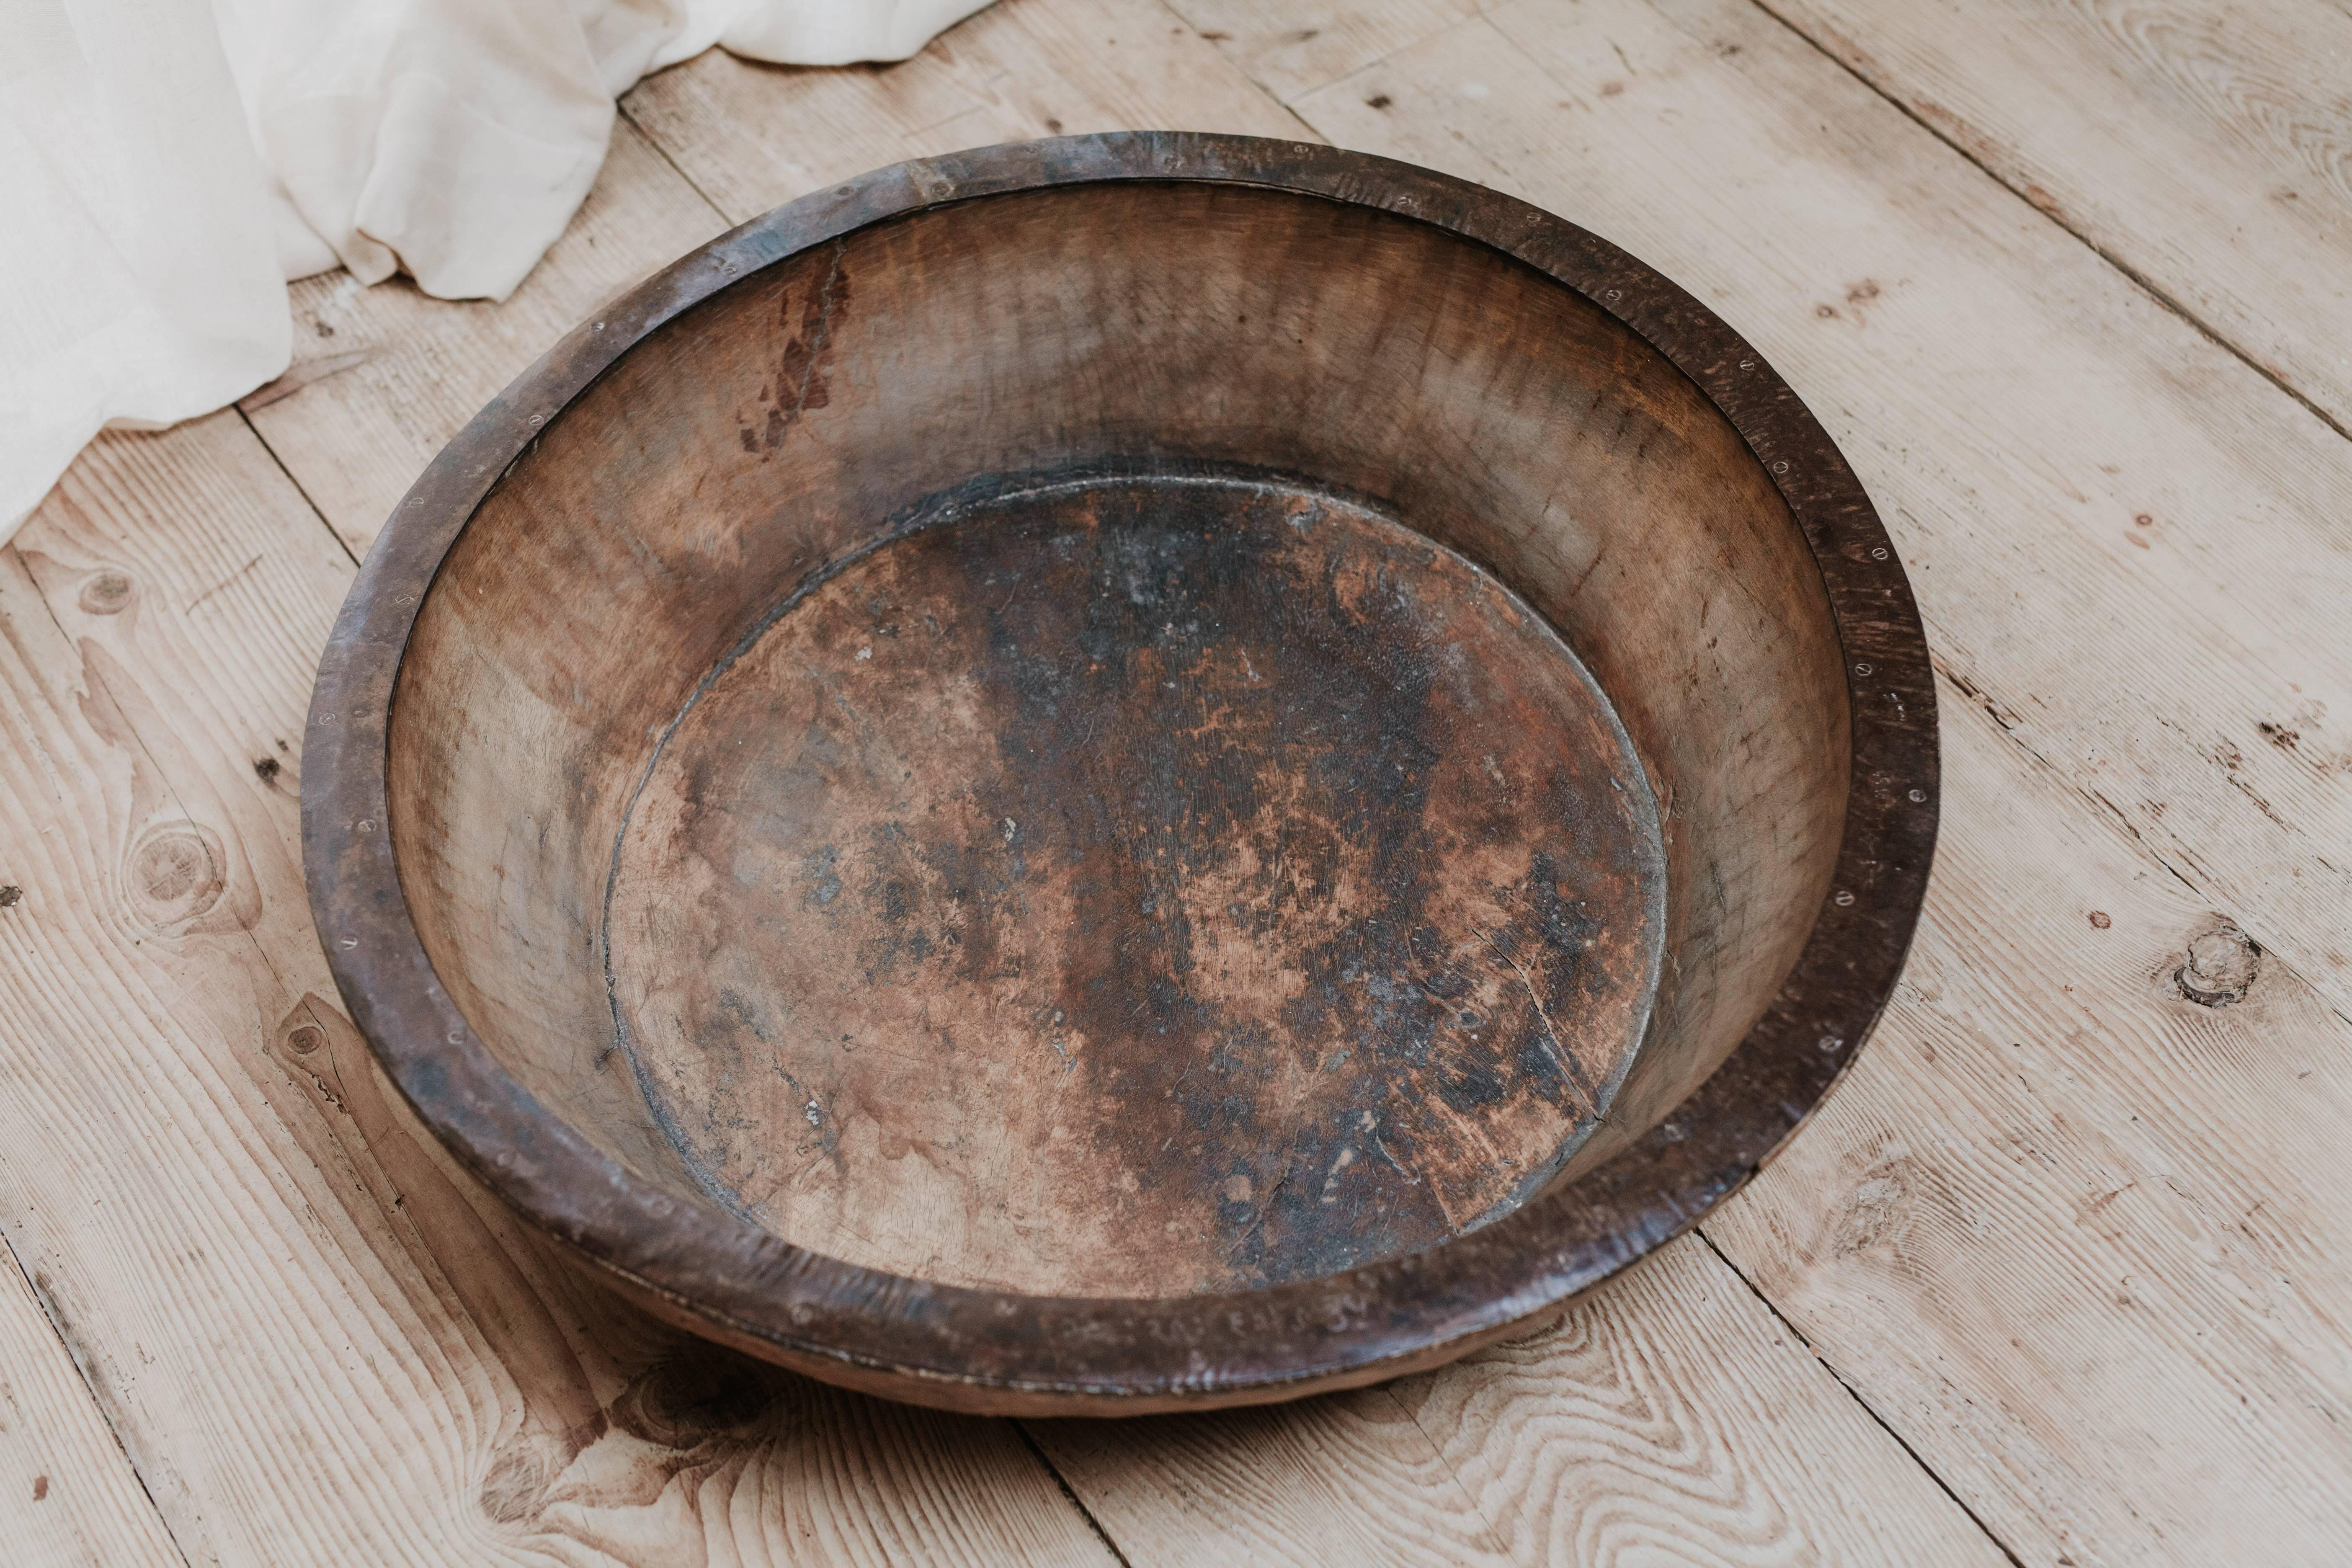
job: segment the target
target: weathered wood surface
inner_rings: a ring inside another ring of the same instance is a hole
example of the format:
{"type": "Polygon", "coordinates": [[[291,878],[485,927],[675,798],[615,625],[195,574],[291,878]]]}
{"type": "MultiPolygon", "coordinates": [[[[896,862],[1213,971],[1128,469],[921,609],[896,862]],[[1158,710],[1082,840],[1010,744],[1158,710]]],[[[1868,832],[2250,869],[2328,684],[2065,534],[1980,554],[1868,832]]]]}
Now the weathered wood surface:
{"type": "Polygon", "coordinates": [[[11,1254],[0,1251],[0,1534],[14,1561],[75,1568],[174,1568],[182,1562],[70,1353],[11,1254]]]}
{"type": "Polygon", "coordinates": [[[1988,713],[1961,708],[1946,726],[1947,843],[1913,963],[1870,1055],[1811,1128],[1706,1232],[2006,1544],[2027,1560],[2326,1562],[2352,1539],[2352,1227],[2339,1172],[2352,1114],[2352,1026],[2273,955],[2263,954],[2243,1001],[2219,1008],[2189,1001],[2176,978],[2195,948],[2214,973],[2237,938],[2230,916],[2084,808],[2054,771],[2027,761],[1988,713]]]}
{"type": "Polygon", "coordinates": [[[2006,0],[1995,5],[1921,5],[1913,0],[1768,0],[1770,9],[2063,225],[2133,273],[2345,428],[2352,428],[2352,13],[2337,0],[2006,0]]]}
{"type": "Polygon", "coordinates": [[[1276,1562],[1322,1565],[1673,1563],[2000,1564],[2003,1553],[1861,1410],[1850,1393],[1700,1239],[1683,1237],[1623,1279],[1581,1300],[1560,1325],[1437,1373],[1286,1408],[1116,1424],[1030,1423],[1040,1446],[1134,1562],[1276,1562]],[[1344,1507],[1302,1506],[1302,1497],[1335,1497],[1344,1507]]]}
{"type": "MultiPolygon", "coordinates": [[[[928,1279],[1035,1295],[1165,1297],[1250,1289],[1435,1246],[1540,1188],[1597,1118],[1638,1045],[1664,931],[1664,857],[1637,753],[1559,636],[1458,556],[1327,489],[1156,476],[1016,489],[872,554],[809,594],[693,704],[645,777],[611,870],[610,948],[625,1036],[689,1172],[767,1229],[818,1254],[928,1279]],[[1417,974],[1431,989],[1373,1000],[1340,974],[1417,974]]],[[[517,931],[536,951],[576,935],[543,916],[517,931]]],[[[499,707],[468,729],[519,733],[520,715],[499,707]]],[[[711,596],[671,593],[668,603],[699,620],[711,596]]],[[[533,769],[498,770],[509,799],[533,769]]],[[[477,950],[520,946],[503,931],[477,950]]]]}
{"type": "MultiPolygon", "coordinates": [[[[456,307],[317,279],[298,299],[321,366],[341,354],[319,315],[371,354],[255,409],[251,420],[344,538],[362,547],[420,461],[558,331],[645,269],[817,179],[1007,135],[1159,122],[1299,135],[1299,122],[1238,79],[1253,69],[1332,139],[1475,174],[1590,223],[1685,281],[1758,340],[1831,425],[1895,527],[1947,668],[1948,833],[1912,984],[1824,1116],[1708,1231],[1856,1391],[2024,1562],[2326,1561],[2344,1540],[2347,1205],[2326,1182],[2352,1119],[2345,1047],[2344,450],[2333,433],[1783,28],[1730,5],[1369,6],[1301,14],[1180,1],[1203,37],[1151,9],[1009,0],[894,71],[775,72],[713,58],[646,83],[629,110],[721,211],[625,128],[589,214],[508,306],[456,307]],[[2224,918],[2265,948],[2246,1001],[2218,1010],[2184,1001],[2172,976],[2224,918]]],[[[264,452],[226,417],[164,436],[109,438],[6,556],[0,878],[25,896],[1,910],[0,1196],[12,1246],[47,1286],[112,1426],[186,1561],[1106,1561],[1108,1554],[1003,1426],[941,1422],[784,1383],[745,1395],[739,1370],[563,1289],[406,1136],[330,1003],[306,920],[291,860],[299,725],[313,656],[349,567],[264,452]],[[541,1488],[541,1466],[593,1405],[633,1413],[541,1488]],[[329,1049],[334,1076],[291,1068],[329,1049]]],[[[1133,1563],[1198,1560],[1274,1541],[1332,1560],[1988,1561],[1966,1518],[1696,1239],[1541,1336],[1417,1384],[1331,1402],[1150,1432],[1039,1426],[1036,1438],[1133,1563]],[[1389,1532],[1352,1555],[1373,1506],[1389,1532]]],[[[2174,222],[2128,207],[2117,233],[2174,222]]]]}

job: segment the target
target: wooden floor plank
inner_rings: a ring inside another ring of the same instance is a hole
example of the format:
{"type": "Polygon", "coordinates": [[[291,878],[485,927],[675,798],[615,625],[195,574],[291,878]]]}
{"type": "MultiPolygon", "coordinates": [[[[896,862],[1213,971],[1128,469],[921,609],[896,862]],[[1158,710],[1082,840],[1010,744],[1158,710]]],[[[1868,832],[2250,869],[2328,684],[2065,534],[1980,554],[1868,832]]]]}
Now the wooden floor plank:
{"type": "Polygon", "coordinates": [[[1255,82],[1286,104],[1478,14],[1478,0],[1360,0],[1345,5],[1261,5],[1253,0],[1164,0],[1202,39],[1213,42],[1255,82]]]}
{"type": "Polygon", "coordinates": [[[1359,1564],[1611,1563],[2000,1564],[2004,1555],[1700,1240],[1685,1237],[1638,1270],[1582,1300],[1560,1325],[1435,1373],[1292,1408],[1090,1427],[1076,1423],[1030,1423],[1049,1455],[1134,1560],[1359,1564]]]}
{"type": "Polygon", "coordinates": [[[2050,215],[2133,271],[2329,416],[2339,428],[2352,428],[2352,10],[2335,0],[2002,0],[1995,5],[1922,5],[1914,0],[1764,0],[1766,6],[1902,104],[2050,215]]]}
{"type": "Polygon", "coordinates": [[[2185,999],[2174,980],[2191,942],[2228,919],[2093,814],[2050,769],[2028,765],[1988,713],[1956,702],[1945,727],[1945,829],[1927,915],[1897,996],[1853,1074],[1783,1156],[1705,1229],[2000,1536],[2029,1562],[2318,1563],[2340,1556],[2352,1530],[2352,1213],[2340,1153],[2352,1133],[2352,1028],[2284,966],[2264,965],[2242,1003],[2214,1009],[2185,999]]]}
{"type": "Polygon", "coordinates": [[[13,1561],[51,1568],[181,1568],[183,1562],[72,1361],[12,1254],[0,1247],[0,1537],[13,1561]]]}
{"type": "Polygon", "coordinates": [[[1105,1563],[1109,1553],[1010,1427],[857,1401],[704,1347],[577,1283],[451,1167],[381,1079],[333,995],[306,912],[296,837],[299,723],[318,649],[352,572],[346,556],[235,414],[155,437],[110,436],[85,454],[0,562],[0,865],[24,895],[6,913],[14,961],[0,976],[0,1209],[174,1537],[194,1562],[622,1563],[839,1561],[1105,1563]]]}
{"type": "Polygon", "coordinates": [[[760,66],[715,50],[642,82],[624,101],[625,110],[733,221],[743,221],[831,182],[908,158],[1042,136],[1122,129],[1202,129],[1295,138],[1300,124],[1222,55],[1155,0],[1001,0],[905,63],[883,68],[813,70],[760,66]]]}

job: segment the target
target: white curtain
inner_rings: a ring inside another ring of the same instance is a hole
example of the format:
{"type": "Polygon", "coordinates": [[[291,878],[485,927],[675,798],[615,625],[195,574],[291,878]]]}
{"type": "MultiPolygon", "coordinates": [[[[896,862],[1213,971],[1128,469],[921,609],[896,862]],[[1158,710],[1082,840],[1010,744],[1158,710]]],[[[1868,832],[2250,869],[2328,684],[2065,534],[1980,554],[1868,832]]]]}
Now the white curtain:
{"type": "Polygon", "coordinates": [[[223,406],[284,371],[291,350],[285,281],[340,265],[368,284],[403,270],[439,298],[506,298],[562,231],[602,166],[618,97],[645,73],[718,45],[759,59],[815,66],[904,58],[987,0],[0,0],[0,542],[9,535],[100,426],[157,427],[223,406]]]}

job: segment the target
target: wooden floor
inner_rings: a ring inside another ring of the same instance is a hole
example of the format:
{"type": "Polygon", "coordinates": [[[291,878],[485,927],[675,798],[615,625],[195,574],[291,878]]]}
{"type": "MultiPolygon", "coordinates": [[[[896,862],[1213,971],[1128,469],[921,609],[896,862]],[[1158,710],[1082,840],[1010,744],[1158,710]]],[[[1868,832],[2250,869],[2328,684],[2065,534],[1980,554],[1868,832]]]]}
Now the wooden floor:
{"type": "Polygon", "coordinates": [[[2339,0],[1005,0],[896,68],[771,70],[711,53],[635,89],[595,195],[548,259],[505,305],[449,304],[331,274],[296,288],[296,369],[231,412],[92,447],[0,561],[0,1552],[11,1564],[1175,1563],[2306,1563],[2352,1562],[2352,12],[2339,0]],[[955,1419],[836,1394],[705,1349],[574,1286],[412,1131],[337,1005],[301,896],[299,743],[314,661],[359,557],[402,489],[467,416],[584,311],[691,245],[818,184],[906,156],[1063,131],[1167,126],[1326,140],[1447,169],[1525,196],[1617,240],[1685,285],[1764,348],[1841,441],[1882,509],[1919,592],[1945,687],[1945,837],[1912,965],[1875,1039],[1822,1115],[1740,1198],[1551,1330],[1433,1375],[1275,1411],[1098,1426],[955,1419]]]}

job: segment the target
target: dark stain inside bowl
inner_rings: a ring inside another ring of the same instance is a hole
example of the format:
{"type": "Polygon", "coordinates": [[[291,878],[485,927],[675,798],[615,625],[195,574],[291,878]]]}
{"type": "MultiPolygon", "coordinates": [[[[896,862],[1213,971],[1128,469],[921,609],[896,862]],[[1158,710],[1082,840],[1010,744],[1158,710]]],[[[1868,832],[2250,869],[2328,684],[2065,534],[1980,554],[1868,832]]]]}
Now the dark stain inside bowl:
{"type": "Polygon", "coordinates": [[[663,1135],[709,1196],[806,1248],[925,1279],[1067,1295],[1160,1296],[1319,1276],[1433,1244],[1511,1209],[1543,1184],[1605,1110],[1646,1024],[1664,935],[1664,850],[1643,771],[1606,699],[1550,626],[1490,575],[1367,502],[1260,473],[1102,471],[973,484],[794,592],[717,668],[664,737],[629,815],[609,882],[606,963],[618,1032],[663,1135]]]}

